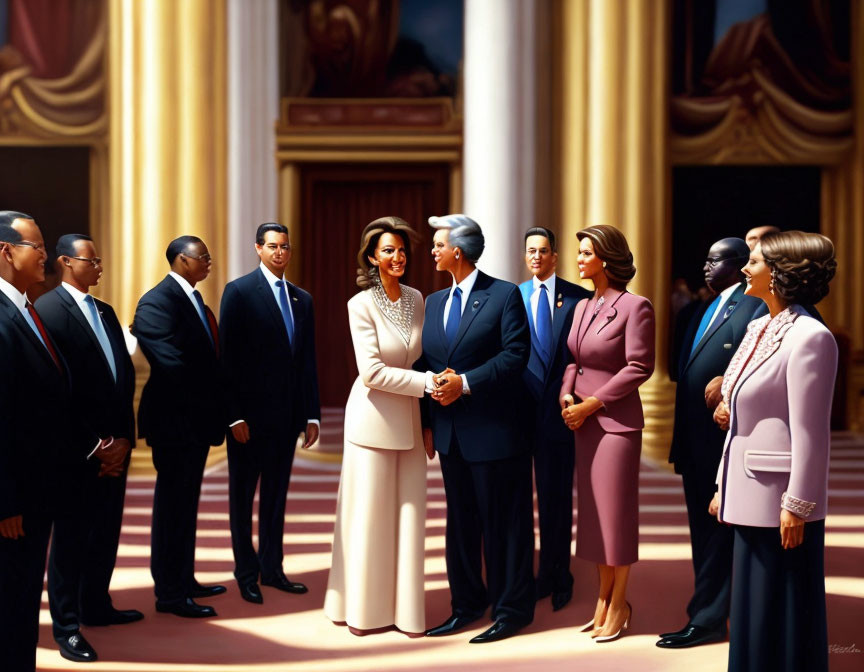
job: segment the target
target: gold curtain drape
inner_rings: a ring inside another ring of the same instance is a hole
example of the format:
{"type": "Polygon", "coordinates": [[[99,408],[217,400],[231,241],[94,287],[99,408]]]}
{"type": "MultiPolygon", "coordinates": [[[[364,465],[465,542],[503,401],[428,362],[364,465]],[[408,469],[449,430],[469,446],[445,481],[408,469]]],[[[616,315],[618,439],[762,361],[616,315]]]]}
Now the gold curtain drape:
{"type": "Polygon", "coordinates": [[[577,278],[575,233],[585,226],[610,223],[623,231],[633,251],[638,272],[629,289],[652,300],[657,316],[657,358],[655,375],[641,389],[646,414],[645,447],[648,452],[665,459],[671,438],[670,419],[674,402],[674,389],[667,376],[665,346],[668,330],[670,224],[668,210],[670,174],[667,148],[669,3],[638,0],[562,0],[557,6],[561,60],[557,86],[560,92],[560,176],[561,266],[563,275],[577,278]]]}
{"type": "Polygon", "coordinates": [[[106,288],[122,322],[130,324],[139,297],[169,271],[163,252],[171,240],[186,233],[203,238],[214,258],[213,273],[200,287],[205,299],[216,309],[226,275],[226,90],[226,3],[206,0],[146,0],[110,0],[110,116],[111,216],[110,239],[101,245],[110,251],[106,288]]]}

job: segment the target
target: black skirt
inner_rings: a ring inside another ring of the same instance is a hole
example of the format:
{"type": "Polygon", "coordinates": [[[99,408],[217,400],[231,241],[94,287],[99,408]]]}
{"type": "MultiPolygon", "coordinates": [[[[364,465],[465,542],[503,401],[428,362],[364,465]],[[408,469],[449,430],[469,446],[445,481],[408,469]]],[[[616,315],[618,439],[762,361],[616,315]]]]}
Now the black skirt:
{"type": "Polygon", "coordinates": [[[779,527],[767,528],[735,526],[734,551],[730,623],[729,671],[734,672],[819,672],[828,671],[827,629],[824,572],[824,519],[805,524],[803,544],[787,551],[782,548],[779,527]]]}

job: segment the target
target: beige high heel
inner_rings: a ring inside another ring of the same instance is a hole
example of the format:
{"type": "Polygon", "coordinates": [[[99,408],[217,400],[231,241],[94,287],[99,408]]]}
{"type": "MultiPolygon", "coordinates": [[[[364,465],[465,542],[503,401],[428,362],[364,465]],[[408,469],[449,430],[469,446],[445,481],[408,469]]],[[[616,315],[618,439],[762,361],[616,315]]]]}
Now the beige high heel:
{"type": "Polygon", "coordinates": [[[601,643],[613,641],[619,638],[623,632],[629,629],[629,624],[632,617],[632,607],[628,601],[627,604],[629,611],[628,615],[623,625],[617,632],[612,635],[597,637],[593,640],[597,643],[601,643]]]}

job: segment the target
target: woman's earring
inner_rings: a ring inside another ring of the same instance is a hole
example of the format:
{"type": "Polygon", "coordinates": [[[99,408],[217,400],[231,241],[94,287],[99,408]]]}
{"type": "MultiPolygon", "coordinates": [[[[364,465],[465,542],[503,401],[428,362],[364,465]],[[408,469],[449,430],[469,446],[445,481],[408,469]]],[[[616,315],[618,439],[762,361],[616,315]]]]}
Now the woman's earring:
{"type": "Polygon", "coordinates": [[[775,294],[774,288],[775,272],[773,269],[771,272],[771,276],[769,284],[769,291],[771,295],[775,294]]]}
{"type": "Polygon", "coordinates": [[[602,267],[605,268],[607,267],[607,262],[603,261],[605,262],[602,262],[602,267]]]}
{"type": "Polygon", "coordinates": [[[460,257],[459,253],[457,252],[456,251],[455,255],[454,255],[456,260],[458,260],[460,257]]]}

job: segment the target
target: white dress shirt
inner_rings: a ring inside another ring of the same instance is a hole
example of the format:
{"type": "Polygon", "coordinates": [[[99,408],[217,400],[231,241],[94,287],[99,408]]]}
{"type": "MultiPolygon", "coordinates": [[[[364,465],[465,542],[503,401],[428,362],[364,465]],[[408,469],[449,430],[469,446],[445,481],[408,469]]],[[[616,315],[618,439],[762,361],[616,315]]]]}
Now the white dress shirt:
{"type": "Polygon", "coordinates": [[[735,283],[721,292],[719,300],[715,309],[714,313],[703,334],[704,339],[704,333],[708,333],[710,331],[711,327],[728,301],[731,295],[738,287],[740,283],[735,283]]]}
{"type": "Polygon", "coordinates": [[[533,278],[533,291],[530,297],[531,312],[534,323],[535,333],[537,326],[537,309],[539,298],[541,292],[540,287],[541,283],[547,287],[547,296],[550,312],[550,319],[554,317],[554,305],[556,274],[553,272],[549,278],[541,282],[535,275],[533,278]]]}

